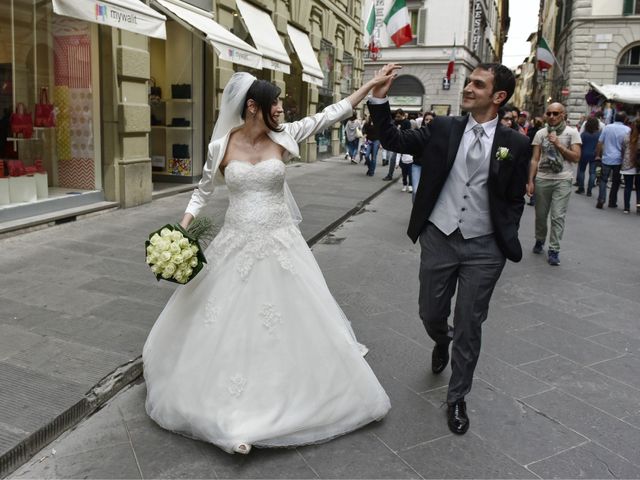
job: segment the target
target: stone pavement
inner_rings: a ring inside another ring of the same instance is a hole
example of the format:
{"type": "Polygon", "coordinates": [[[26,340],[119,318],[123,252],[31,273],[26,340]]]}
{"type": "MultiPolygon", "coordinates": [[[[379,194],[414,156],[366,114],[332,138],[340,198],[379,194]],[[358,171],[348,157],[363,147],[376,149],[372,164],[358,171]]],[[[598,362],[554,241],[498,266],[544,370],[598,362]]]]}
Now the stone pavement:
{"type": "MultiPolygon", "coordinates": [[[[521,232],[525,253],[521,264],[509,263],[496,289],[484,332],[484,344],[472,392],[467,398],[472,427],[464,437],[451,435],[446,426],[444,402],[449,368],[439,377],[429,373],[431,343],[417,317],[418,248],[404,236],[411,198],[395,184],[313,248],[331,289],[351,321],[359,340],[371,348],[367,359],[391,398],[392,411],[381,421],[325,444],[292,449],[254,450],[249,456],[229,455],[206,443],[190,440],[158,428],[144,413],[145,384],[139,382],[117,396],[100,411],[47,447],[14,474],[14,478],[531,478],[640,478],[640,295],[640,276],[637,239],[640,217],[594,208],[595,200],[577,196],[571,199],[559,267],[549,267],[543,257],[529,253],[533,243],[533,208],[526,206],[521,232]]],[[[158,306],[144,321],[147,328],[156,314],[158,306]]]]}
{"type": "MultiPolygon", "coordinates": [[[[180,220],[191,193],[183,193],[128,210],[117,210],[61,225],[0,240],[0,451],[0,477],[25,461],[50,440],[93,410],[119,388],[140,374],[141,366],[138,358],[149,330],[176,286],[165,282],[157,283],[144,261],[143,243],[150,231],[180,220]]],[[[296,197],[304,217],[301,229],[306,239],[312,243],[333,226],[362,207],[362,203],[389,185],[381,180],[382,172],[375,178],[366,177],[363,168],[337,158],[310,164],[290,164],[287,173],[291,189],[296,197]]],[[[219,189],[206,213],[220,224],[227,204],[226,189],[219,189]]]]}

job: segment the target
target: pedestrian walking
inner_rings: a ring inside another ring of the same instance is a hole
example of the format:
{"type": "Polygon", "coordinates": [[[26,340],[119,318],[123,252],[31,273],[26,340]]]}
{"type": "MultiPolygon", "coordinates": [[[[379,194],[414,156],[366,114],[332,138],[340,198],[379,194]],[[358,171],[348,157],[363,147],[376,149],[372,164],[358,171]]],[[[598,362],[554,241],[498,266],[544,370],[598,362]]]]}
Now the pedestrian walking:
{"type": "Polygon", "coordinates": [[[630,134],[625,140],[625,145],[621,173],[624,178],[624,213],[630,213],[630,202],[633,188],[635,188],[636,194],[636,214],[640,214],[640,165],[638,143],[640,135],[640,118],[636,118],[632,125],[630,134]]]}
{"type": "Polygon", "coordinates": [[[355,164],[359,162],[356,161],[356,157],[361,134],[360,129],[360,123],[357,118],[357,114],[353,113],[352,117],[346,122],[345,127],[345,136],[346,140],[347,156],[350,161],[355,164]]]}
{"type": "Polygon", "coordinates": [[[573,175],[571,164],[579,162],[581,150],[581,139],[578,130],[565,124],[565,107],[560,103],[552,103],[547,107],[546,116],[547,126],[536,133],[533,142],[533,151],[529,174],[528,191],[529,195],[536,194],[535,213],[535,242],[532,253],[538,254],[542,253],[547,236],[549,217],[551,226],[549,238],[548,263],[553,266],[559,265],[560,242],[564,232],[566,212],[571,192],[573,175]]]}
{"type": "Polygon", "coordinates": [[[368,121],[363,125],[363,133],[367,141],[367,148],[365,153],[365,157],[367,168],[367,175],[372,177],[374,176],[377,163],[377,158],[380,145],[379,136],[369,115],[368,121]]]}
{"type": "Polygon", "coordinates": [[[406,192],[413,193],[412,178],[412,172],[411,168],[413,163],[413,157],[408,154],[397,154],[398,164],[396,168],[400,168],[402,175],[402,185],[401,191],[406,192]]]}
{"type": "MultiPolygon", "coordinates": [[[[404,111],[401,109],[397,109],[394,114],[394,119],[396,128],[400,130],[411,130],[411,125],[410,121],[406,117],[404,111]]],[[[386,181],[391,181],[393,178],[393,173],[397,165],[397,153],[392,151],[387,151],[388,169],[388,174],[382,179],[386,181]]]]}
{"type": "Polygon", "coordinates": [[[586,196],[592,196],[592,190],[595,185],[596,175],[596,162],[595,158],[596,152],[596,148],[600,134],[599,122],[596,117],[591,117],[586,120],[583,132],[580,134],[582,142],[581,155],[577,171],[576,184],[578,188],[574,193],[581,194],[585,193],[584,182],[585,184],[585,171],[589,168],[589,177],[587,183],[586,196]]]}
{"type": "MultiPolygon", "coordinates": [[[[451,374],[447,396],[447,421],[449,429],[456,434],[464,434],[470,426],[464,397],[470,392],[475,368],[479,357],[483,323],[487,317],[491,295],[507,259],[518,262],[523,255],[518,236],[518,228],[523,209],[526,186],[529,142],[525,136],[499,124],[497,111],[510,98],[515,88],[515,77],[510,69],[500,64],[480,64],[469,75],[469,84],[463,88],[462,108],[470,114],[463,116],[438,116],[427,126],[414,130],[399,130],[392,121],[387,95],[395,74],[381,86],[374,87],[369,102],[369,109],[375,125],[379,128],[382,146],[393,151],[421,156],[424,168],[428,168],[428,175],[423,176],[413,205],[408,233],[413,242],[420,240],[421,251],[419,311],[426,330],[436,344],[432,352],[432,372],[439,375],[449,363],[449,345],[452,341],[451,374]],[[448,324],[453,294],[457,294],[452,328],[448,324]]],[[[375,76],[386,76],[402,67],[388,63],[375,76]]]]}
{"type": "Polygon", "coordinates": [[[600,135],[599,141],[596,148],[596,160],[602,161],[602,172],[599,184],[599,193],[596,208],[602,209],[607,199],[607,186],[609,177],[611,174],[612,182],[608,202],[608,208],[617,208],[617,198],[620,185],[620,175],[623,153],[623,148],[625,139],[630,133],[630,128],[624,124],[627,117],[625,112],[621,111],[615,114],[614,123],[605,125],[600,135]]]}

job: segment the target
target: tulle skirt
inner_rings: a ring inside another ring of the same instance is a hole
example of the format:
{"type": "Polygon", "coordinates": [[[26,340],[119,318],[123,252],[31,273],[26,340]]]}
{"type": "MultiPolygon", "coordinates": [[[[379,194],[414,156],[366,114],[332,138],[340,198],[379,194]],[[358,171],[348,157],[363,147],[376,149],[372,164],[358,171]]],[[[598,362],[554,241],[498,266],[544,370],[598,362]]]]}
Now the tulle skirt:
{"type": "Polygon", "coordinates": [[[211,265],[187,285],[178,287],[152,329],[143,351],[144,371],[147,387],[146,409],[151,418],[164,428],[212,443],[229,452],[239,443],[268,447],[294,446],[325,441],[382,418],[391,407],[388,397],[364,358],[348,321],[330,292],[315,259],[297,228],[291,226],[253,235],[223,229],[206,252],[211,265]]]}

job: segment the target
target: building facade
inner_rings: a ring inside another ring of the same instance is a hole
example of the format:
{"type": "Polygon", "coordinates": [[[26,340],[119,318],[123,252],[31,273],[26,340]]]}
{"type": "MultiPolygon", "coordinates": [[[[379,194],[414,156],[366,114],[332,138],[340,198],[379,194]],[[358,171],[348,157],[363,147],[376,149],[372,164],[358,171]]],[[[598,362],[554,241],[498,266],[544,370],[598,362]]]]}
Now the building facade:
{"type": "MultiPolygon", "coordinates": [[[[465,80],[478,63],[501,61],[502,49],[507,37],[509,25],[508,0],[407,0],[414,39],[401,47],[382,45],[379,57],[375,61],[365,56],[365,80],[369,78],[384,64],[391,62],[400,63],[403,67],[393,85],[390,94],[391,108],[401,108],[410,112],[433,110],[438,114],[459,114],[461,96],[465,80]],[[455,59],[454,74],[449,82],[445,78],[448,64],[453,55],[455,59]]],[[[379,18],[384,16],[384,2],[378,1],[380,11],[379,18]]],[[[385,28],[380,23],[378,28],[385,28]]]]}
{"type": "Polygon", "coordinates": [[[547,22],[541,24],[543,35],[554,51],[558,63],[551,68],[544,78],[539,78],[538,82],[542,87],[539,94],[535,95],[539,107],[544,107],[548,101],[560,101],[567,106],[569,122],[575,124],[595,107],[588,106],[584,96],[589,90],[589,81],[599,84],[640,84],[640,0],[545,0],[543,5],[547,22]],[[549,19],[553,19],[553,25],[548,24],[549,19]]]}
{"type": "MultiPolygon", "coordinates": [[[[188,189],[200,179],[220,97],[229,78],[237,71],[248,71],[281,87],[286,121],[297,120],[347,96],[363,79],[361,0],[135,0],[106,1],[90,11],[74,0],[54,0],[35,3],[31,0],[14,0],[0,5],[0,105],[3,114],[0,126],[0,224],[73,208],[89,207],[99,202],[128,207],[150,202],[157,188],[182,184],[188,189]],[[12,128],[27,111],[33,123],[43,106],[56,117],[51,123],[14,134],[12,128]]],[[[301,159],[307,161],[339,153],[339,129],[339,125],[316,135],[301,146],[301,159]]]]}

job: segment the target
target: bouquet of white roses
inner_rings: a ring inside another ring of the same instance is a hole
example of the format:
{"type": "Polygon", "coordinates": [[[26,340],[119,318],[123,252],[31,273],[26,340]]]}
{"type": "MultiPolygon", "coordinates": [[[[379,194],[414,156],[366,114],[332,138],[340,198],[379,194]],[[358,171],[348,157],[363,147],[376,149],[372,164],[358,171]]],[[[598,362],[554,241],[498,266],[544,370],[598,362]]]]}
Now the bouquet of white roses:
{"type": "Polygon", "coordinates": [[[208,240],[212,237],[213,223],[207,218],[197,218],[190,226],[188,230],[183,229],[180,225],[167,225],[149,235],[149,239],[145,242],[146,252],[146,261],[159,282],[162,279],[175,283],[186,284],[198,274],[206,262],[202,247],[200,245],[199,240],[208,240]]]}

